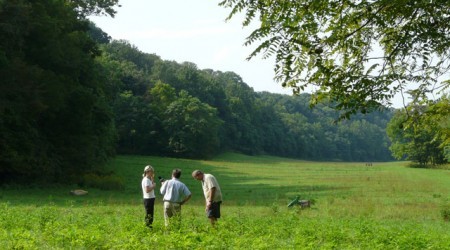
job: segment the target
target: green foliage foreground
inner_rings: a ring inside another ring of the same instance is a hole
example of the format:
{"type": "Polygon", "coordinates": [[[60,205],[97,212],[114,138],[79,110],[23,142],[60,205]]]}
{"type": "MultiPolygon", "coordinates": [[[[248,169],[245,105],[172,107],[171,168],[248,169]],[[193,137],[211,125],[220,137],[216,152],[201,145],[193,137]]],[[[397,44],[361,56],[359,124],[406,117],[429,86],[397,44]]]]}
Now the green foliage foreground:
{"type": "Polygon", "coordinates": [[[123,178],[126,188],[120,191],[105,191],[90,189],[87,196],[68,196],[68,187],[40,189],[3,189],[0,198],[0,245],[7,249],[239,249],[243,248],[262,249],[450,249],[449,198],[450,178],[448,170],[433,170],[405,168],[402,163],[376,163],[371,168],[362,163],[339,163],[307,162],[269,157],[248,157],[240,155],[228,154],[210,161],[199,161],[152,157],[139,157],[123,156],[117,158],[108,166],[123,178]],[[193,192],[193,199],[184,206],[182,222],[179,227],[164,228],[161,197],[157,196],[155,221],[153,230],[147,229],[144,224],[139,183],[144,165],[151,163],[156,168],[157,174],[167,178],[172,168],[179,167],[183,170],[182,179],[193,192]],[[224,192],[223,216],[216,228],[211,228],[203,212],[203,200],[200,184],[190,177],[190,172],[197,168],[213,173],[218,179],[224,192]],[[303,199],[315,200],[310,209],[288,208],[287,203],[298,195],[303,199]]]}

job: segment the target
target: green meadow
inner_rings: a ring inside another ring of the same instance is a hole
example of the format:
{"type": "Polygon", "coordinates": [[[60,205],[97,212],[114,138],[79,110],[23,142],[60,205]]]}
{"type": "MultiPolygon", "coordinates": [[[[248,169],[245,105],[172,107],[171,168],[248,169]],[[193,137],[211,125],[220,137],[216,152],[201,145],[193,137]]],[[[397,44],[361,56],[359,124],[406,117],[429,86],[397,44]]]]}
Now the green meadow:
{"type": "Polygon", "coordinates": [[[108,171],[114,171],[123,185],[121,189],[104,190],[84,187],[89,193],[84,196],[71,196],[69,191],[78,187],[70,184],[43,188],[36,186],[5,186],[0,191],[0,249],[7,249],[450,249],[450,171],[446,169],[424,169],[407,167],[408,162],[397,162],[375,163],[371,166],[361,163],[327,162],[312,162],[265,156],[255,157],[229,153],[207,161],[140,156],[118,156],[106,166],[108,171]],[[145,227],[140,185],[143,168],[149,164],[155,167],[156,175],[168,179],[173,168],[183,169],[181,179],[193,193],[193,197],[182,209],[181,225],[165,228],[161,197],[157,191],[154,226],[151,230],[145,227]],[[204,200],[200,183],[191,178],[191,171],[201,169],[216,176],[223,191],[222,217],[215,228],[211,227],[204,213],[204,200]],[[296,196],[313,202],[310,208],[286,207],[296,196]]]}

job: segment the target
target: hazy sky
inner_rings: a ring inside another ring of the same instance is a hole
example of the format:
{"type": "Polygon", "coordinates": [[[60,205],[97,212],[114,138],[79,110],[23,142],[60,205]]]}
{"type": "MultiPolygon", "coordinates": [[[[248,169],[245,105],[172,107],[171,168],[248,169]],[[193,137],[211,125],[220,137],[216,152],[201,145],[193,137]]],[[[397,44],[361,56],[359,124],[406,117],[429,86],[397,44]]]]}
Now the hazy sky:
{"type": "MultiPolygon", "coordinates": [[[[143,52],[158,55],[164,60],[171,60],[181,63],[186,61],[196,64],[199,69],[211,69],[224,72],[233,71],[242,77],[243,81],[256,91],[268,91],[274,93],[292,94],[291,89],[282,88],[281,84],[274,82],[274,59],[262,59],[258,57],[247,62],[246,57],[252,52],[254,47],[244,47],[245,38],[256,28],[256,23],[251,27],[242,28],[243,15],[234,17],[231,21],[224,22],[230,10],[217,5],[221,0],[120,0],[121,7],[116,8],[117,12],[116,17],[89,17],[94,23],[114,39],[122,39],[126,40],[143,52]]],[[[395,107],[402,107],[401,95],[397,95],[393,101],[395,107]]]]}
{"type": "Polygon", "coordinates": [[[218,6],[219,0],[121,0],[115,17],[93,17],[89,18],[114,39],[123,39],[134,45],[142,52],[159,55],[163,60],[171,60],[181,63],[186,61],[196,64],[199,69],[211,69],[224,72],[233,71],[242,77],[243,81],[257,91],[268,91],[274,93],[280,93],[291,94],[291,90],[282,88],[280,84],[273,80],[274,74],[273,70],[274,60],[257,58],[247,61],[246,57],[253,51],[251,47],[244,46],[245,39],[254,28],[243,28],[241,24],[244,18],[235,16],[229,23],[224,21],[231,10],[218,6]]]}

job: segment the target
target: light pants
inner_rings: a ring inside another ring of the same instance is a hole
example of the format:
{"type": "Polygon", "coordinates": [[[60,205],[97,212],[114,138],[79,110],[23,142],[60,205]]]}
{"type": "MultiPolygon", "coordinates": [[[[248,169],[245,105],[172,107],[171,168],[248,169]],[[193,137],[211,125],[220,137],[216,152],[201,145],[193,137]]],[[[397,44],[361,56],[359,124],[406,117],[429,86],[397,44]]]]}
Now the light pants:
{"type": "Polygon", "coordinates": [[[175,217],[179,224],[181,220],[181,206],[179,203],[175,203],[166,201],[164,201],[164,212],[165,226],[168,226],[169,224],[169,218],[174,217],[175,217]]]}

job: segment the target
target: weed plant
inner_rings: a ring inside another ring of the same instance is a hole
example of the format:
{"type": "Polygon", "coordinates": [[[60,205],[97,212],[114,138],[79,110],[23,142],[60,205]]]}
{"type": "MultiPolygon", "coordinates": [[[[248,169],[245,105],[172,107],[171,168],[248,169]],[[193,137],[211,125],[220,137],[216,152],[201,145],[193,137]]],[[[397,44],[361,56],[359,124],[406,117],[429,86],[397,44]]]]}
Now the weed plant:
{"type": "Polygon", "coordinates": [[[120,190],[91,189],[86,196],[69,196],[68,191],[76,186],[44,188],[2,188],[0,196],[0,245],[2,249],[450,249],[450,225],[448,221],[450,194],[450,174],[449,170],[407,168],[405,162],[375,163],[370,168],[361,163],[308,162],[264,156],[252,157],[234,154],[227,154],[210,161],[200,161],[153,157],[129,156],[119,156],[108,166],[124,182],[124,188],[120,190]],[[183,172],[181,178],[193,192],[193,197],[182,209],[182,220],[180,225],[164,226],[161,196],[157,196],[154,227],[150,230],[145,226],[140,184],[143,167],[149,164],[154,165],[157,175],[169,178],[172,168],[181,168],[183,172]],[[224,202],[222,206],[222,217],[215,228],[211,227],[204,214],[204,200],[200,184],[189,175],[195,169],[201,169],[216,176],[224,193],[224,202]],[[288,208],[287,204],[297,196],[315,201],[311,208],[302,209],[298,206],[288,208]]]}

